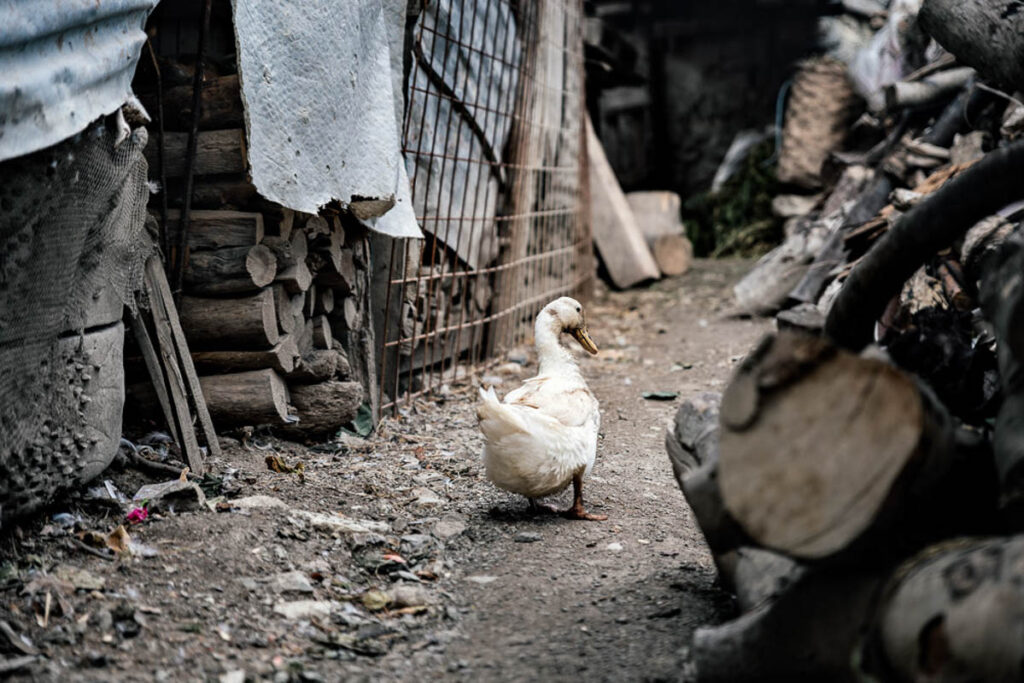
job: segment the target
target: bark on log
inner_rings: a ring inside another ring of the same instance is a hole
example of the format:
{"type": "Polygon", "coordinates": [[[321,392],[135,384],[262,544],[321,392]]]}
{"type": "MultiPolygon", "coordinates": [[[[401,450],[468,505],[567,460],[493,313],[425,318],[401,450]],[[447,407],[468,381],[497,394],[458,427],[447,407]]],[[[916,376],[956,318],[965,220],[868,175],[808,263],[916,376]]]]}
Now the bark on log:
{"type": "Polygon", "coordinates": [[[963,63],[975,68],[988,79],[1012,89],[1024,89],[1024,14],[1016,0],[924,0],[918,15],[918,21],[925,31],[963,63]]]}
{"type": "Polygon", "coordinates": [[[249,247],[236,247],[196,252],[189,255],[185,271],[185,286],[191,292],[201,294],[230,294],[256,291],[273,282],[277,273],[277,263],[274,253],[263,244],[249,247]]]}
{"type": "Polygon", "coordinates": [[[182,298],[180,315],[183,328],[188,331],[187,337],[190,346],[200,349],[234,348],[265,349],[273,347],[279,340],[277,316],[275,310],[273,294],[270,289],[265,289],[254,295],[236,299],[211,299],[186,296],[182,298]]]}
{"type": "Polygon", "coordinates": [[[336,265],[334,261],[326,261],[323,268],[317,272],[316,282],[323,285],[340,289],[342,293],[347,294],[352,292],[356,278],[356,267],[354,261],[352,249],[341,249],[339,253],[339,259],[336,265]]]}
{"type": "Polygon", "coordinates": [[[212,417],[221,428],[247,425],[282,424],[288,419],[289,388],[274,370],[264,369],[238,373],[200,377],[200,383],[212,417]]]}
{"type": "Polygon", "coordinates": [[[960,67],[938,72],[920,80],[914,81],[899,81],[885,87],[886,108],[890,110],[902,108],[918,108],[932,106],[960,91],[973,77],[976,71],[969,67],[960,67]]]}
{"type": "MultiPolygon", "coordinates": [[[[245,211],[250,210],[263,210],[265,202],[258,194],[253,184],[243,174],[233,177],[208,177],[193,185],[192,202],[192,210],[203,209],[223,210],[228,209],[245,211]]],[[[183,204],[184,186],[183,179],[171,178],[168,182],[168,199],[170,206],[180,208],[183,204]]],[[[151,142],[149,146],[156,147],[155,142],[151,142]]],[[[151,166],[151,174],[155,167],[151,166]]]]}
{"type": "Polygon", "coordinates": [[[681,405],[666,434],[666,446],[677,482],[686,499],[712,553],[722,581],[727,587],[731,586],[737,557],[729,557],[733,550],[746,540],[746,536],[724,508],[718,486],[719,395],[709,392],[688,399],[681,405]]]}
{"type": "MultiPolygon", "coordinates": [[[[220,210],[195,210],[190,212],[188,247],[192,251],[214,250],[233,247],[239,248],[256,246],[264,237],[264,226],[262,214],[257,213],[220,210]]],[[[180,210],[168,210],[168,229],[170,234],[177,234],[180,210]]]]}
{"type": "MultiPolygon", "coordinates": [[[[247,165],[243,130],[239,129],[200,131],[197,136],[196,154],[194,158],[193,173],[196,176],[246,173],[247,165]]],[[[168,178],[184,176],[188,133],[167,132],[164,136],[164,147],[165,173],[168,178]]],[[[157,145],[151,144],[146,147],[145,152],[151,176],[156,177],[158,173],[157,145]]]]}
{"type": "Polygon", "coordinates": [[[331,379],[337,373],[339,356],[335,350],[313,349],[301,356],[295,367],[287,373],[286,378],[289,382],[298,384],[307,383],[320,383],[331,379]]]}
{"type": "Polygon", "coordinates": [[[305,233],[301,230],[295,230],[288,239],[278,236],[269,236],[264,239],[263,244],[272,250],[278,259],[278,271],[275,281],[283,285],[290,294],[297,294],[307,292],[313,281],[313,276],[306,263],[308,248],[305,233]]]}
{"type": "Polygon", "coordinates": [[[697,680],[703,683],[738,683],[770,681],[825,681],[844,683],[856,680],[851,667],[851,661],[865,626],[869,621],[874,598],[882,582],[881,573],[833,574],[818,571],[806,574],[782,595],[735,620],[719,626],[698,629],[694,635],[693,652],[697,667],[697,680]]]}
{"type": "Polygon", "coordinates": [[[718,480],[723,508],[757,544],[805,560],[840,557],[857,561],[867,548],[886,547],[892,539],[907,540],[917,512],[926,510],[923,500],[952,469],[954,458],[953,429],[943,407],[920,390],[911,377],[880,361],[839,351],[820,338],[784,332],[763,342],[739,367],[722,399],[718,480]]]}
{"type": "Polygon", "coordinates": [[[272,288],[276,315],[279,329],[283,334],[290,334],[295,330],[296,324],[296,317],[292,305],[292,296],[288,293],[283,284],[275,284],[272,288]]]}
{"type": "Polygon", "coordinates": [[[980,286],[980,298],[987,320],[992,324],[998,344],[997,355],[1004,400],[997,415],[993,438],[994,455],[1000,482],[1002,505],[1009,507],[1017,517],[1024,517],[1024,240],[1018,234],[1003,244],[999,251],[985,262],[987,267],[980,286]]]}
{"type": "Polygon", "coordinates": [[[281,429],[282,434],[296,436],[319,436],[333,432],[354,419],[363,400],[363,388],[358,382],[343,382],[332,380],[316,384],[303,385],[299,384],[291,385],[291,402],[300,421],[281,429]]]}
{"type": "Polygon", "coordinates": [[[925,259],[951,243],[978,222],[1024,195],[1019,179],[1024,173],[1024,140],[990,152],[985,158],[962,172],[907,213],[881,239],[850,274],[827,316],[825,332],[840,345],[857,351],[871,341],[875,323],[890,300],[925,259]]]}
{"type": "Polygon", "coordinates": [[[269,350],[246,350],[198,351],[191,354],[195,365],[199,371],[210,374],[236,372],[270,368],[285,376],[294,371],[301,357],[294,339],[287,335],[269,350]]]}
{"type": "MultiPolygon", "coordinates": [[[[237,127],[244,125],[244,115],[240,92],[240,84],[237,74],[205,79],[201,89],[200,115],[198,124],[200,129],[219,129],[237,127]]],[[[165,117],[166,130],[186,131],[192,126],[193,85],[189,84],[165,89],[162,95],[163,110],[165,117]]],[[[140,95],[140,100],[151,113],[156,111],[157,100],[155,95],[140,95]]]]}

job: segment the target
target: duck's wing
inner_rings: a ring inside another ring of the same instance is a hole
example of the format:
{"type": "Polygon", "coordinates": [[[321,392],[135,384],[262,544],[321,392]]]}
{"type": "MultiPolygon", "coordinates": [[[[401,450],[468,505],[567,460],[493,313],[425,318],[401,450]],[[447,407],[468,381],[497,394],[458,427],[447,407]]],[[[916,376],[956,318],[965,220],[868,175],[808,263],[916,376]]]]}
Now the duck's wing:
{"type": "Polygon", "coordinates": [[[597,401],[586,385],[578,382],[568,381],[553,377],[537,377],[526,381],[521,387],[506,395],[503,404],[528,409],[554,419],[565,426],[572,427],[580,426],[590,420],[597,409],[597,401]]]}

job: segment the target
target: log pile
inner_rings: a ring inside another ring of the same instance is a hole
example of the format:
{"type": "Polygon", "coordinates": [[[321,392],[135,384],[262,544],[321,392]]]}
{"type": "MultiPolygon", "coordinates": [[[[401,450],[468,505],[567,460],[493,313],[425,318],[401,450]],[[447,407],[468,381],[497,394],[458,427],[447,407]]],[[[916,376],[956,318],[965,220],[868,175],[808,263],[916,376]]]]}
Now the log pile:
{"type": "Polygon", "coordinates": [[[163,145],[151,144],[146,151],[152,178],[166,180],[165,195],[155,195],[150,210],[158,222],[166,215],[162,229],[172,262],[184,257],[179,308],[181,321],[213,420],[218,429],[268,423],[295,437],[325,435],[352,420],[363,401],[368,368],[349,361],[349,352],[364,353],[361,335],[368,291],[368,261],[365,229],[351,217],[333,210],[320,215],[304,215],[260,198],[248,178],[243,113],[237,73],[208,73],[201,89],[196,150],[192,165],[192,202],[184,202],[188,136],[193,121],[191,84],[164,89],[158,104],[155,81],[148,91],[136,81],[142,101],[155,113],[162,106],[163,145]],[[181,236],[182,214],[188,210],[187,236],[181,236]],[[183,256],[176,252],[181,239],[185,246],[183,256]]]}
{"type": "Polygon", "coordinates": [[[760,261],[735,290],[746,313],[776,316],[778,328],[747,355],[722,395],[704,394],[686,400],[667,430],[666,445],[678,482],[708,543],[724,586],[735,593],[740,614],[725,624],[697,629],[692,647],[699,681],[820,680],[844,681],[1019,680],[1021,642],[1009,635],[1021,627],[1020,561],[1024,528],[1024,274],[1024,142],[1020,141],[1024,111],[1015,56],[1024,45],[1024,19],[1005,11],[996,19],[990,3],[923,0],[919,21],[904,2],[892,2],[894,44],[919,46],[917,55],[906,55],[906,72],[867,99],[867,111],[820,167],[821,193],[778,196],[773,206],[787,222],[787,242],[760,261]],[[929,46],[925,27],[951,54],[929,46]],[[991,36],[985,45],[964,35],[991,36]]]}

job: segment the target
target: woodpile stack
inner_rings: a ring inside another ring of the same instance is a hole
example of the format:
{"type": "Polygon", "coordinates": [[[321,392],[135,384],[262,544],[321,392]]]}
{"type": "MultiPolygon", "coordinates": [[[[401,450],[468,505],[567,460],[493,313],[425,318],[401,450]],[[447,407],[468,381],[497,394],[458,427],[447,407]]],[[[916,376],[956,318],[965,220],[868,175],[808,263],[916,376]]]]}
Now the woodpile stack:
{"type": "MultiPolygon", "coordinates": [[[[146,148],[151,178],[166,179],[166,241],[175,262],[180,238],[185,245],[179,306],[181,321],[214,424],[219,429],[268,423],[293,436],[324,436],[352,420],[364,399],[364,383],[374,358],[363,335],[368,296],[368,249],[365,231],[357,221],[337,212],[303,215],[260,198],[248,178],[243,117],[237,73],[208,76],[201,91],[187,235],[181,237],[188,131],[192,123],[192,85],[164,88],[162,101],[164,134],[162,158],[159,143],[146,148]],[[350,352],[361,356],[354,369],[349,360],[350,352]]],[[[152,112],[158,109],[155,91],[140,96],[152,112]]],[[[151,203],[151,212],[160,221],[162,199],[158,194],[151,203]]]]}
{"type": "Polygon", "coordinates": [[[787,219],[787,242],[759,262],[735,290],[742,308],[753,314],[775,314],[779,330],[749,352],[722,395],[704,394],[685,401],[669,428],[666,445],[679,484],[712,551],[723,585],[735,592],[740,614],[728,623],[697,629],[692,647],[700,681],[819,680],[843,681],[1019,680],[1022,651],[1017,634],[1024,624],[1020,569],[1024,512],[1024,238],[1019,228],[1024,215],[1024,110],[1014,56],[1024,45],[1024,17],[1004,12],[997,20],[988,3],[924,0],[919,19],[900,14],[901,41],[925,27],[952,55],[933,46],[921,51],[930,57],[898,80],[882,85],[884,106],[862,117],[847,137],[847,149],[833,151],[822,166],[823,193],[776,197],[776,211],[787,219]],[[992,36],[984,47],[972,38],[963,46],[964,35],[992,36]]]}

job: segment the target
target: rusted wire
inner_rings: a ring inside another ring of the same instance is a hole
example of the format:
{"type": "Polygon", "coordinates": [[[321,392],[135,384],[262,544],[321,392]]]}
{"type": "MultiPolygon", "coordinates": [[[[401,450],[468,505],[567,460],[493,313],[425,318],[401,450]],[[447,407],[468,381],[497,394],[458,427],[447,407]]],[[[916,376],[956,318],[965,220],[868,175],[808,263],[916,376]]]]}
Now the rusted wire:
{"type": "MultiPolygon", "coordinates": [[[[379,341],[381,409],[395,409],[456,379],[459,365],[475,363],[493,352],[527,342],[532,336],[533,318],[543,305],[559,295],[583,296],[593,282],[594,270],[588,214],[583,128],[583,94],[582,0],[441,0],[446,21],[419,21],[412,42],[409,105],[403,125],[404,153],[408,162],[414,209],[428,236],[423,241],[399,240],[392,241],[385,300],[383,334],[379,341]],[[494,132],[508,129],[507,139],[492,139],[494,132]]],[[[437,5],[427,2],[424,13],[437,5]]]]}
{"type": "Polygon", "coordinates": [[[187,247],[194,178],[194,166],[198,137],[198,130],[201,113],[201,99],[204,74],[205,52],[211,17],[212,0],[204,0],[200,27],[193,85],[192,115],[185,160],[184,191],[183,204],[180,217],[176,266],[173,282],[173,289],[176,304],[180,304],[181,291],[183,283],[185,266],[187,259],[187,247]]]}

